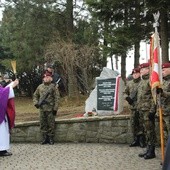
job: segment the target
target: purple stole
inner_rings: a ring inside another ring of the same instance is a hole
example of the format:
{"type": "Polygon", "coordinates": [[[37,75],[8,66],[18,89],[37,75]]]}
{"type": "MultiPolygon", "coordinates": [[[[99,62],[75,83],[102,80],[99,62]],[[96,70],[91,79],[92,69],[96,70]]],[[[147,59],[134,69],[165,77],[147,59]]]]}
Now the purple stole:
{"type": "Polygon", "coordinates": [[[9,87],[5,87],[7,88],[0,87],[0,124],[5,120],[5,116],[7,111],[7,107],[9,92],[9,87]]]}

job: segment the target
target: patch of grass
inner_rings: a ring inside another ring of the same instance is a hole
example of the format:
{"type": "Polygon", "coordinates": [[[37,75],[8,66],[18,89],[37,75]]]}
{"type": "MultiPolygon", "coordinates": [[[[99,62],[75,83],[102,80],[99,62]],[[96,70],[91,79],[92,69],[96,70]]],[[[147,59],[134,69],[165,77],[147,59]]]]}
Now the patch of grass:
{"type": "Polygon", "coordinates": [[[38,109],[35,108],[33,104],[32,98],[26,97],[16,97],[15,99],[15,103],[16,111],[18,114],[25,113],[38,113],[38,109]]]}
{"type": "Polygon", "coordinates": [[[69,98],[68,96],[61,98],[60,99],[59,105],[61,108],[70,107],[77,106],[81,106],[85,104],[85,100],[89,97],[85,96],[81,95],[83,96],[81,96],[74,98],[69,98]]]}
{"type": "MultiPolygon", "coordinates": [[[[85,101],[87,98],[87,96],[80,96],[79,98],[71,99],[67,97],[61,98],[60,97],[59,108],[56,118],[63,119],[76,117],[76,115],[81,113],[82,115],[84,112],[85,101]]],[[[32,98],[26,97],[16,97],[15,99],[16,117],[16,122],[34,121],[40,120],[39,119],[39,109],[35,108],[33,104],[32,98]]]]}
{"type": "MultiPolygon", "coordinates": [[[[82,96],[84,95],[80,96],[78,97],[80,98],[71,98],[71,99],[67,97],[60,98],[59,109],[56,118],[59,119],[65,119],[82,116],[85,111],[85,102],[87,98],[87,96],[82,96]]],[[[32,98],[24,97],[17,97],[15,98],[16,116],[16,122],[35,121],[39,120],[39,109],[36,109],[33,104],[32,98]]],[[[123,114],[125,115],[130,114],[130,110],[128,105],[126,101],[124,104],[124,107],[123,111],[119,114],[123,114]]]]}

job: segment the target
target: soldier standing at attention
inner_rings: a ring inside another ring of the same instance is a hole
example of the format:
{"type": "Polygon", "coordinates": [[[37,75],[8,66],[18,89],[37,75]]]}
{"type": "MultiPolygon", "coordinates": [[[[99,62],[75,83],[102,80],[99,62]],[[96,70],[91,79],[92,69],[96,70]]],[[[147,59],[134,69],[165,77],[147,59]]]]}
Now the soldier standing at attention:
{"type": "MultiPolygon", "coordinates": [[[[170,135],[170,63],[163,63],[162,65],[162,69],[163,83],[162,88],[157,88],[157,94],[161,93],[161,105],[162,109],[163,123],[164,141],[165,141],[166,149],[165,159],[163,163],[163,170],[168,170],[170,167],[169,157],[170,155],[170,136],[168,140],[168,136],[170,135]]],[[[159,117],[159,114],[158,115],[159,117]]]]}
{"type": "Polygon", "coordinates": [[[161,102],[163,117],[163,126],[165,142],[167,142],[169,133],[170,133],[170,63],[166,63],[162,64],[162,70],[163,82],[162,89],[160,88],[157,89],[157,92],[158,94],[161,93],[161,102]]]}
{"type": "Polygon", "coordinates": [[[139,122],[143,122],[144,127],[144,131],[146,138],[147,149],[146,150],[144,153],[139,154],[139,157],[144,157],[144,159],[151,159],[156,157],[155,154],[156,133],[155,130],[155,121],[156,107],[152,96],[149,78],[149,63],[144,63],[139,66],[140,67],[141,81],[138,88],[137,99],[137,104],[136,104],[138,112],[139,112],[139,122]]]}
{"type": "Polygon", "coordinates": [[[33,95],[33,102],[35,107],[39,109],[40,109],[40,129],[42,133],[42,140],[41,144],[48,144],[53,145],[54,143],[55,124],[55,117],[58,109],[59,95],[58,88],[56,88],[54,84],[50,82],[52,82],[52,75],[49,73],[47,73],[43,75],[43,83],[39,85],[33,95]]]}
{"type": "Polygon", "coordinates": [[[140,69],[138,68],[134,68],[132,71],[132,75],[133,79],[127,83],[124,93],[125,100],[129,103],[131,112],[131,121],[132,131],[134,139],[132,143],[128,146],[133,147],[137,146],[144,147],[145,147],[145,139],[143,131],[143,124],[139,124],[139,114],[136,108],[136,102],[137,98],[136,97],[139,84],[141,80],[140,75],[140,69]]]}

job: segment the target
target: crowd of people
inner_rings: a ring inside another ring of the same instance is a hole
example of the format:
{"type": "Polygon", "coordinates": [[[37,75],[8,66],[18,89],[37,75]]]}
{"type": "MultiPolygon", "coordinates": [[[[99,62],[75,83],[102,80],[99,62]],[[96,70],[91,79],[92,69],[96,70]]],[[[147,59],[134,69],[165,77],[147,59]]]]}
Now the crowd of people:
{"type": "MultiPolygon", "coordinates": [[[[130,107],[131,113],[131,125],[134,139],[130,145],[130,147],[140,146],[142,148],[146,146],[146,150],[144,153],[140,153],[139,156],[145,159],[152,159],[156,157],[155,152],[156,139],[155,122],[155,117],[159,118],[158,107],[158,99],[155,103],[152,94],[150,80],[150,63],[144,63],[135,68],[132,71],[132,75],[133,79],[127,82],[124,94],[125,99],[128,103],[130,107]]],[[[167,145],[168,137],[170,129],[170,73],[170,63],[162,63],[162,75],[163,79],[162,86],[156,89],[156,95],[160,95],[163,118],[163,128],[165,145],[167,145]]]]}

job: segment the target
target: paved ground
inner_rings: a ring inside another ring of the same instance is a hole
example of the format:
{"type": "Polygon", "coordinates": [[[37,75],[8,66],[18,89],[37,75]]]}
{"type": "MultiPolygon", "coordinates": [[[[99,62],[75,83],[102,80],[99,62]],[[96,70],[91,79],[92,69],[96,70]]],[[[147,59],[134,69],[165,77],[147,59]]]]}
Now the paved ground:
{"type": "Polygon", "coordinates": [[[130,148],[126,145],[114,144],[102,144],[80,143],[57,143],[53,145],[28,144],[11,144],[11,148],[10,150],[14,154],[10,157],[0,157],[0,170],[161,170],[160,162],[161,160],[160,148],[156,148],[156,153],[157,157],[155,159],[147,160],[138,157],[139,153],[145,151],[141,148],[136,147],[134,148],[130,148]]]}

